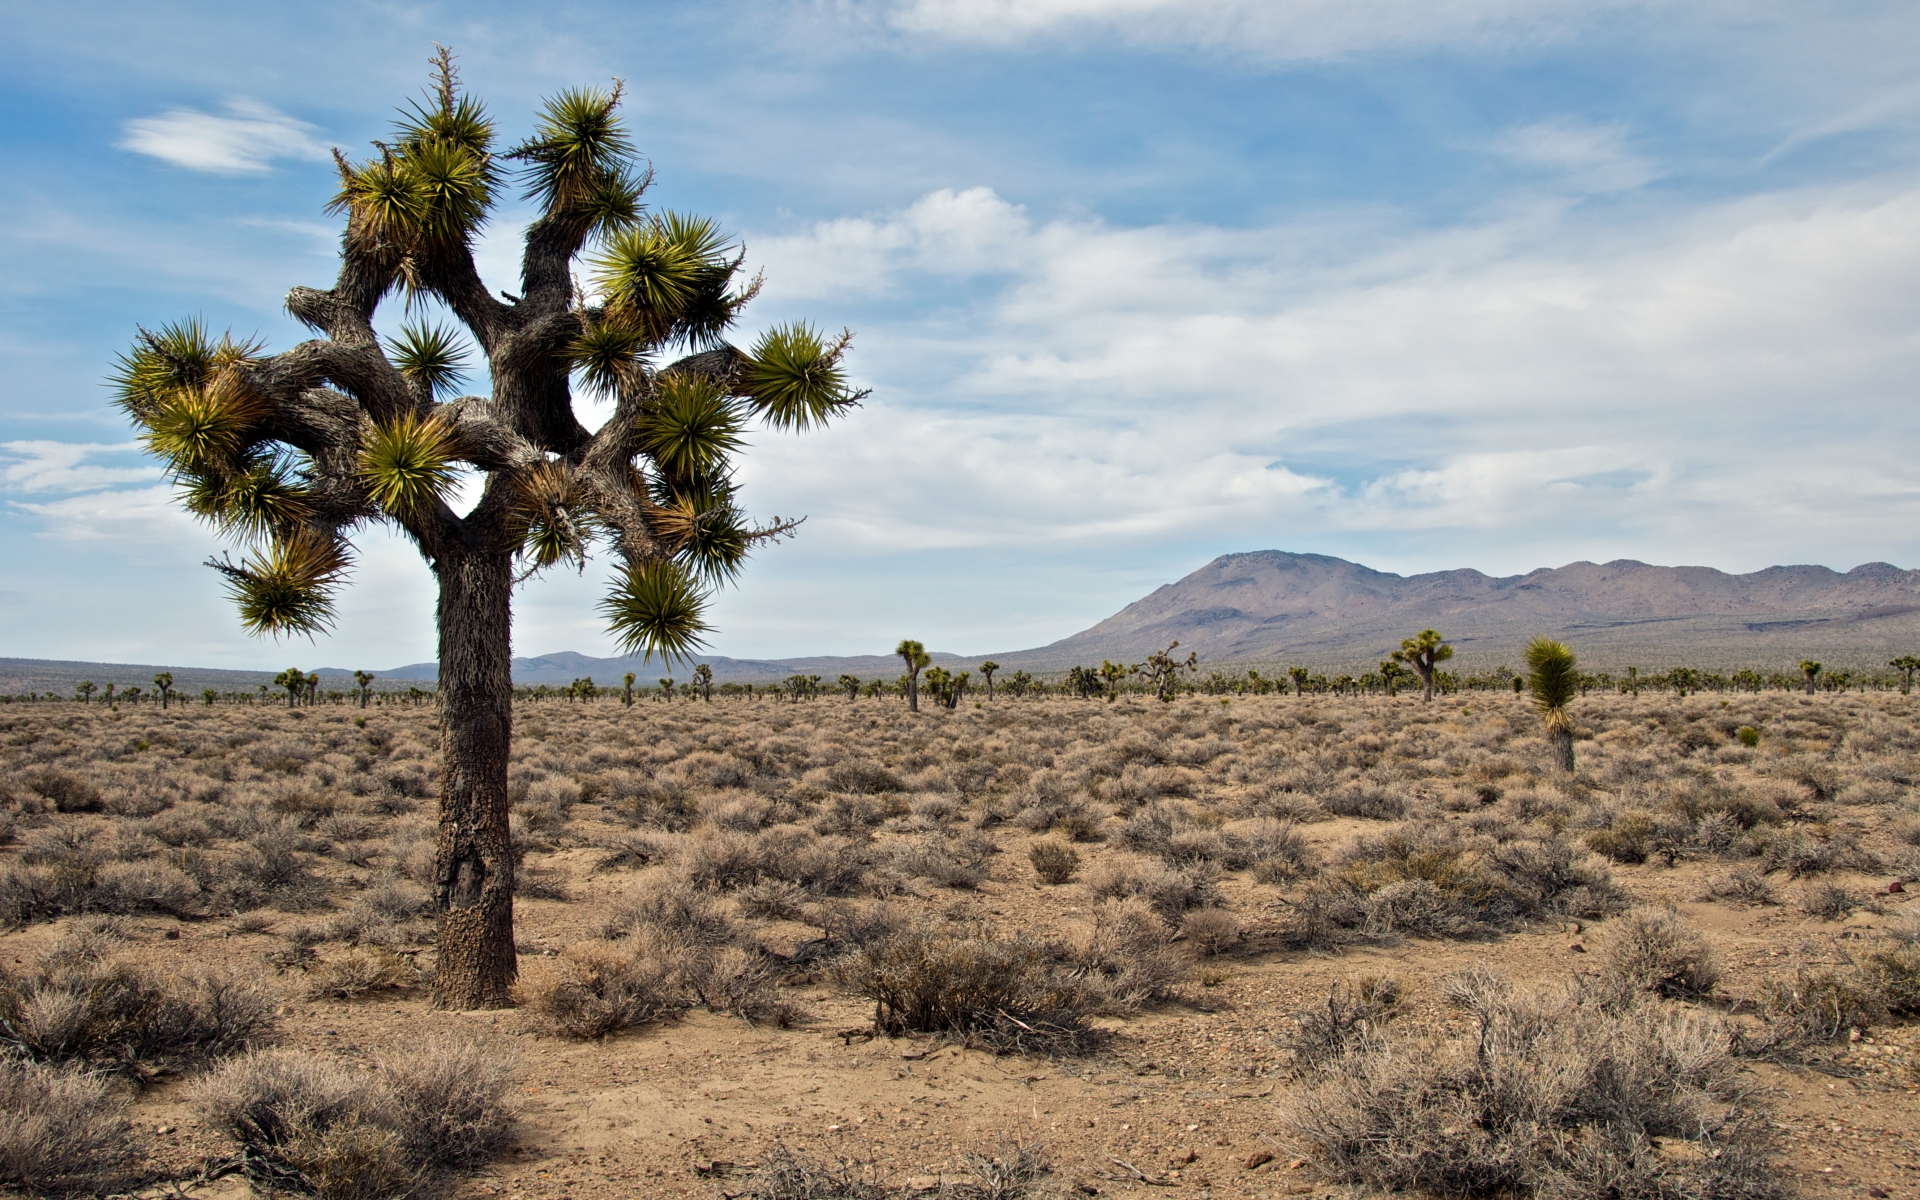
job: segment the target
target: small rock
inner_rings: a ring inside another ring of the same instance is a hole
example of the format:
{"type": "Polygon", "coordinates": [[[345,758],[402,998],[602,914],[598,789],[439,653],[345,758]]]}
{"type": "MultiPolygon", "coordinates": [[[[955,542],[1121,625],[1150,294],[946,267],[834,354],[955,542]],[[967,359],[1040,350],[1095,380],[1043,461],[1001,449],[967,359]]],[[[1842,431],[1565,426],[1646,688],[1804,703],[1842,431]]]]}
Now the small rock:
{"type": "Polygon", "coordinates": [[[1272,1161],[1275,1157],[1272,1153],[1265,1151],[1258,1151],[1249,1156],[1244,1162],[1244,1170],[1255,1170],[1272,1161]]]}
{"type": "Polygon", "coordinates": [[[914,1191],[937,1191],[941,1186],[942,1182],[940,1177],[931,1175],[910,1176],[907,1182],[908,1189],[914,1191]]]}
{"type": "Polygon", "coordinates": [[[1887,1200],[1889,1194],[1885,1189],[1878,1187],[1873,1187],[1868,1190],[1868,1195],[1875,1200],[1887,1200]]]}
{"type": "Polygon", "coordinates": [[[1585,946],[1580,943],[1574,943],[1569,948],[1569,953],[1583,954],[1588,952],[1585,946]]]}
{"type": "Polygon", "coordinates": [[[1077,1183],[1074,1189],[1075,1193],[1082,1195],[1095,1196],[1100,1194],[1100,1189],[1092,1183],[1087,1181],[1082,1181],[1077,1183]]]}
{"type": "Polygon", "coordinates": [[[1900,894],[1904,892],[1904,886],[1903,881],[1899,879],[1894,879],[1888,886],[1887,890],[1889,894],[1900,894]]]}
{"type": "Polygon", "coordinates": [[[1172,1161],[1178,1165],[1190,1164],[1196,1161],[1199,1156],[1197,1152],[1191,1148],[1185,1148],[1172,1157],[1172,1161]]]}

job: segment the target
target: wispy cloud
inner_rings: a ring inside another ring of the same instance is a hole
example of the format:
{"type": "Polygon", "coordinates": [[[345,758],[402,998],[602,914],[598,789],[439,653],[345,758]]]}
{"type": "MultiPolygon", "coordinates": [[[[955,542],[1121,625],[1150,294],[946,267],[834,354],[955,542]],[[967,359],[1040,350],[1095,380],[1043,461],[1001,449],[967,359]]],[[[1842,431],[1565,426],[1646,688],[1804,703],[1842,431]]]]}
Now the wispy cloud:
{"type": "Polygon", "coordinates": [[[1660,174],[1651,162],[1629,149],[1627,131],[1619,125],[1594,125],[1572,119],[1561,119],[1518,126],[1507,131],[1494,141],[1491,149],[1519,165],[1557,177],[1563,185],[1575,191],[1599,193],[1625,191],[1640,187],[1660,174]]]}
{"type": "Polygon", "coordinates": [[[124,456],[140,449],[136,442],[116,445],[36,440],[0,443],[0,450],[6,457],[0,459],[0,489],[18,493],[66,494],[95,491],[126,484],[149,484],[163,476],[161,468],[150,464],[128,467],[104,465],[90,460],[105,456],[124,456]]]}
{"type": "Polygon", "coordinates": [[[221,174],[265,173],[277,159],[313,160],[327,157],[328,146],[313,136],[317,127],[256,102],[242,98],[227,102],[227,116],[216,115],[179,107],[158,116],[127,120],[119,147],[192,169],[221,174]]]}
{"type": "Polygon", "coordinates": [[[1148,0],[876,0],[864,7],[871,17],[903,33],[1000,46],[1028,41],[1103,35],[1143,46],[1196,48],[1272,60],[1306,61],[1342,57],[1360,52],[1443,45],[1501,45],[1561,37],[1609,10],[1637,6],[1607,1],[1578,5],[1547,0],[1148,0]]]}

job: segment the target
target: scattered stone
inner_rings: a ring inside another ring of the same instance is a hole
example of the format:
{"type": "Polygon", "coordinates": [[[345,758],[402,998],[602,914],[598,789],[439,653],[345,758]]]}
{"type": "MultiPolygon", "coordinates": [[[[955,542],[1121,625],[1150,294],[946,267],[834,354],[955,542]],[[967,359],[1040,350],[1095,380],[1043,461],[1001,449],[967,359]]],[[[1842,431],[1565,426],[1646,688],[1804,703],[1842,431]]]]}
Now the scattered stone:
{"type": "Polygon", "coordinates": [[[1245,1160],[1244,1169],[1251,1171],[1257,1169],[1273,1160],[1275,1156],[1271,1153],[1266,1151],[1258,1151],[1251,1155],[1245,1160]]]}

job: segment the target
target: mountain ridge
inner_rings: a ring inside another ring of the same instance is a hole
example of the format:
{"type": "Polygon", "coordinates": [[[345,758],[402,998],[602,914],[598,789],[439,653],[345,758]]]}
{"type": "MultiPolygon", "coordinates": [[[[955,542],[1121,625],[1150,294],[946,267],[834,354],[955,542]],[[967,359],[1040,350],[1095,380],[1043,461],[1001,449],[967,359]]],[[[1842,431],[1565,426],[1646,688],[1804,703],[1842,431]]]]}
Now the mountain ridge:
{"type": "MultiPolygon", "coordinates": [[[[1789,670],[1803,657],[1819,658],[1834,667],[1878,669],[1893,655],[1920,653],[1920,572],[1877,561],[1842,572],[1820,565],[1779,565],[1740,575],[1700,566],[1663,567],[1629,559],[1572,563],[1503,577],[1463,568],[1401,576],[1328,555],[1265,550],[1222,555],[1075,634],[1040,647],[981,655],[931,654],[936,665],[971,668],[989,657],[1011,671],[1055,672],[1109,658],[1135,662],[1176,640],[1212,665],[1305,665],[1321,671],[1368,669],[1422,627],[1437,627],[1457,649],[1456,668],[1467,671],[1516,664],[1524,642],[1542,633],[1570,642],[1590,670],[1687,665],[1716,670],[1744,667],[1789,670]]],[[[271,680],[273,672],[0,658],[0,693],[70,687],[83,678],[148,685],[153,672],[172,669],[179,689],[252,687],[271,680]]],[[[718,682],[771,682],[796,674],[892,678],[902,667],[892,654],[758,658],[700,655],[718,682]]],[[[684,679],[691,667],[562,651],[513,659],[513,677],[519,686],[560,685],[588,676],[604,687],[631,670],[645,687],[666,675],[684,679]]],[[[434,681],[438,665],[423,661],[375,672],[387,687],[434,681]]],[[[350,679],[350,670],[326,667],[315,672],[330,681],[350,679]]]]}

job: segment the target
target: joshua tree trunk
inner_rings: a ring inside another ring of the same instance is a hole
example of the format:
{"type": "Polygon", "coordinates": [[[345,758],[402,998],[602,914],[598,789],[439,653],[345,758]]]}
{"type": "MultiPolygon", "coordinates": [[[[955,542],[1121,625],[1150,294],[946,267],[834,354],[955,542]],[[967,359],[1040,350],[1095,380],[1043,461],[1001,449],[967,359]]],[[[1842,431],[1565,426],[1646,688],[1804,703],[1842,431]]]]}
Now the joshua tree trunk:
{"type": "Polygon", "coordinates": [[[1575,770],[1574,747],[1574,737],[1572,728],[1554,728],[1549,730],[1549,741],[1556,765],[1565,773],[1572,774],[1575,770]]]}
{"type": "Polygon", "coordinates": [[[517,971],[512,932],[514,873],[509,843],[507,777],[511,727],[511,616],[512,560],[510,550],[448,550],[438,559],[440,680],[444,761],[436,848],[434,897],[439,930],[434,996],[437,1006],[456,1010],[506,1006],[517,971]]]}

